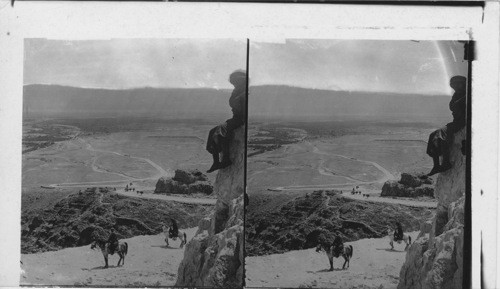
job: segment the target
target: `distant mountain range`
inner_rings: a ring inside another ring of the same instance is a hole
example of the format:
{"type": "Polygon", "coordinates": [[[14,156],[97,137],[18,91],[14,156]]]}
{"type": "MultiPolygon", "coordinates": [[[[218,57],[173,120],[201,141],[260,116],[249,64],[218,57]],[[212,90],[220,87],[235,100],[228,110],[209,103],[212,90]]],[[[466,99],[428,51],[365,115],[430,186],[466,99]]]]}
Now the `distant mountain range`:
{"type": "Polygon", "coordinates": [[[394,93],[334,91],[283,86],[259,86],[251,88],[250,97],[249,114],[258,117],[270,116],[279,117],[308,117],[321,116],[325,117],[348,116],[380,117],[384,116],[422,118],[429,117],[452,116],[448,106],[451,96],[439,95],[399,94],[394,93]]]}
{"type": "MultiPolygon", "coordinates": [[[[24,114],[28,117],[87,116],[91,117],[116,116],[180,117],[185,118],[219,115],[232,116],[228,101],[231,89],[212,89],[208,88],[194,89],[170,88],[140,88],[119,90],[71,87],[55,85],[43,85],[36,84],[24,86],[24,114]]],[[[357,116],[400,116],[419,117],[447,115],[451,115],[447,105],[451,96],[439,95],[427,95],[319,90],[286,86],[267,85],[250,87],[249,112],[251,117],[293,118],[298,117],[330,117],[350,115],[357,116]]]]}

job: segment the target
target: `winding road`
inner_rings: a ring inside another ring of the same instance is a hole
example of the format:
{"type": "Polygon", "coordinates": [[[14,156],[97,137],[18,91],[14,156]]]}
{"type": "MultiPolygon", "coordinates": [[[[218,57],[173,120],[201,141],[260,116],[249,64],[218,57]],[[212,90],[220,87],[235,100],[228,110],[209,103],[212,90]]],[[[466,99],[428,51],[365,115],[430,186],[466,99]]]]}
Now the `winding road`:
{"type": "Polygon", "coordinates": [[[319,190],[321,189],[326,190],[330,189],[345,190],[346,194],[343,194],[344,197],[372,202],[383,203],[398,204],[407,206],[418,207],[435,208],[437,207],[437,203],[433,201],[423,201],[403,199],[396,198],[380,197],[378,195],[380,191],[363,189],[363,193],[367,193],[371,196],[367,198],[359,194],[352,195],[349,193],[351,188],[362,185],[379,184],[384,183],[389,180],[395,180],[396,178],[393,174],[379,164],[375,162],[365,160],[361,160],[356,158],[337,154],[320,151],[317,147],[308,141],[305,141],[306,144],[312,147],[312,152],[321,155],[334,156],[343,158],[372,165],[384,174],[382,177],[373,181],[365,181],[353,178],[350,176],[334,173],[324,166],[325,160],[323,159],[319,160],[318,165],[318,171],[321,175],[330,176],[339,176],[351,181],[344,183],[325,184],[317,185],[299,185],[278,187],[269,189],[271,191],[297,191],[319,190]]]}
{"type": "MultiPolygon", "coordinates": [[[[76,141],[82,144],[85,148],[93,153],[93,156],[91,166],[93,171],[100,173],[114,174],[125,179],[107,181],[89,182],[80,182],[64,183],[50,184],[49,187],[56,188],[69,188],[88,187],[104,185],[124,186],[132,182],[138,182],[152,180],[157,180],[161,177],[173,177],[174,173],[170,170],[166,170],[151,160],[147,158],[138,157],[127,155],[113,151],[95,149],[92,145],[81,138],[76,138],[76,141]],[[112,154],[133,159],[136,159],[144,161],[148,163],[158,171],[157,175],[145,178],[138,178],[121,173],[108,170],[103,170],[96,165],[96,162],[99,157],[96,153],[107,154],[112,154]]],[[[173,196],[153,194],[148,193],[139,195],[135,192],[129,191],[127,192],[123,189],[118,188],[115,192],[129,197],[155,199],[185,203],[195,204],[212,205],[216,204],[216,199],[212,198],[193,198],[173,196]]],[[[146,187],[136,187],[136,189],[145,190],[154,190],[154,188],[146,187]]]]}
{"type": "Polygon", "coordinates": [[[332,188],[342,188],[355,186],[359,185],[363,185],[379,183],[383,183],[389,180],[393,180],[397,178],[386,169],[377,163],[371,161],[361,160],[356,158],[333,153],[329,153],[321,151],[314,145],[307,140],[306,144],[312,147],[312,153],[323,155],[340,157],[346,159],[359,162],[366,163],[372,165],[382,172],[383,176],[377,180],[373,181],[365,181],[353,178],[349,176],[345,175],[335,174],[328,170],[324,165],[325,160],[321,159],[318,163],[318,172],[323,175],[330,176],[340,176],[352,182],[330,184],[312,185],[306,185],[286,186],[274,188],[274,190],[312,190],[332,188]]]}

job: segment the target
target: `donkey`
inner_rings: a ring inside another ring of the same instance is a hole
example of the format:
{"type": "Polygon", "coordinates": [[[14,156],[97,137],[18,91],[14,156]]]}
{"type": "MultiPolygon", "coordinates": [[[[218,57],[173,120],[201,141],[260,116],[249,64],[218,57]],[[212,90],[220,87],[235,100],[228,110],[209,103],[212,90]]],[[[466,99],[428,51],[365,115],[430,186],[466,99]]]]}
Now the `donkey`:
{"type": "MultiPolygon", "coordinates": [[[[111,253],[109,249],[110,243],[107,241],[99,240],[95,240],[91,245],[91,249],[96,249],[94,248],[99,247],[103,255],[105,262],[105,267],[103,268],[108,268],[108,255],[111,253]]],[[[128,251],[128,246],[127,242],[118,242],[118,245],[116,251],[120,258],[117,264],[118,268],[120,266],[120,262],[124,265],[125,256],[127,255],[128,251]]]]}
{"type": "Polygon", "coordinates": [[[178,230],[177,224],[175,220],[171,218],[172,226],[171,228],[164,223],[163,222],[162,229],[165,236],[165,241],[167,245],[168,246],[169,246],[169,242],[168,240],[169,238],[174,240],[175,241],[178,237],[181,241],[180,248],[184,248],[183,247],[187,242],[187,236],[185,232],[182,232],[178,230]]]}
{"type": "Polygon", "coordinates": [[[353,254],[353,249],[352,245],[342,245],[342,247],[341,252],[335,252],[335,247],[331,245],[324,243],[319,243],[316,248],[316,252],[319,252],[324,251],[326,254],[329,260],[330,266],[330,271],[334,271],[333,264],[333,257],[334,257],[338,258],[341,254],[345,261],[342,268],[343,270],[346,268],[346,264],[347,264],[347,268],[349,268],[350,259],[352,258],[353,254]]]}

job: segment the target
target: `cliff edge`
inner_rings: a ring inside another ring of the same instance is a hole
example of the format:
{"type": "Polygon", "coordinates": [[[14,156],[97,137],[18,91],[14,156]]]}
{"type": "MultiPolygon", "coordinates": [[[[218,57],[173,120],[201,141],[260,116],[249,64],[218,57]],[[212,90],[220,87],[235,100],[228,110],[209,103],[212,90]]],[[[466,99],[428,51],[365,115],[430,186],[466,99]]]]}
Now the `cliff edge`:
{"type": "Polygon", "coordinates": [[[397,289],[411,288],[416,289],[448,289],[462,288],[463,257],[464,227],[465,182],[466,174],[466,158],[461,151],[461,143],[466,137],[465,128],[455,134],[450,156],[452,168],[437,177],[434,194],[438,201],[436,216],[421,225],[421,231],[418,237],[408,250],[405,262],[400,272],[400,282],[397,289]]]}
{"type": "Polygon", "coordinates": [[[215,211],[208,217],[199,221],[197,233],[188,243],[185,250],[183,259],[179,267],[176,286],[193,286],[234,288],[243,286],[243,210],[245,140],[245,127],[243,126],[235,130],[233,139],[230,146],[230,158],[233,164],[218,172],[214,186],[214,192],[217,196],[215,211]]]}

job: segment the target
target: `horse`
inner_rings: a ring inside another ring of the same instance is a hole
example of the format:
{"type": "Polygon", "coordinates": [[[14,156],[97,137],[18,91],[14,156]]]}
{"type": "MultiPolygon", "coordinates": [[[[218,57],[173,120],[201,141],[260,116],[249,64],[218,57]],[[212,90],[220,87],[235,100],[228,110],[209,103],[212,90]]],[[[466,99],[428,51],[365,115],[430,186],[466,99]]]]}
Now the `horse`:
{"type": "MultiPolygon", "coordinates": [[[[389,227],[387,227],[388,236],[390,240],[391,250],[394,250],[394,235],[395,231],[393,228],[389,227]]],[[[403,236],[402,240],[395,241],[399,244],[403,241],[404,241],[406,245],[405,247],[405,251],[411,244],[411,236],[406,234],[403,234],[403,236]]]]}
{"type": "MultiPolygon", "coordinates": [[[[96,249],[94,248],[99,247],[103,255],[105,262],[105,267],[103,268],[108,268],[108,255],[110,252],[109,247],[110,243],[106,241],[100,240],[95,240],[91,245],[91,249],[96,249]]],[[[116,251],[118,254],[120,258],[116,266],[120,266],[120,262],[122,262],[122,267],[124,264],[125,256],[127,255],[128,251],[128,246],[127,242],[118,242],[118,247],[117,245],[116,251]]]]}
{"type": "MultiPolygon", "coordinates": [[[[330,271],[334,271],[333,264],[333,257],[339,258],[339,255],[335,255],[334,248],[334,246],[323,243],[319,243],[316,248],[316,252],[324,251],[326,254],[329,260],[330,266],[330,271]]],[[[342,269],[343,271],[346,267],[346,263],[347,264],[347,268],[349,268],[350,259],[352,258],[353,254],[353,249],[352,245],[343,245],[342,251],[340,253],[344,259],[345,261],[343,265],[342,269]]]]}
{"type": "Polygon", "coordinates": [[[171,228],[165,224],[162,225],[162,229],[165,236],[165,241],[167,246],[169,246],[169,242],[168,240],[169,238],[174,240],[175,241],[178,237],[181,241],[180,248],[184,248],[183,247],[187,242],[187,236],[185,232],[182,232],[176,229],[177,227],[176,221],[172,219],[173,224],[171,228]]]}

